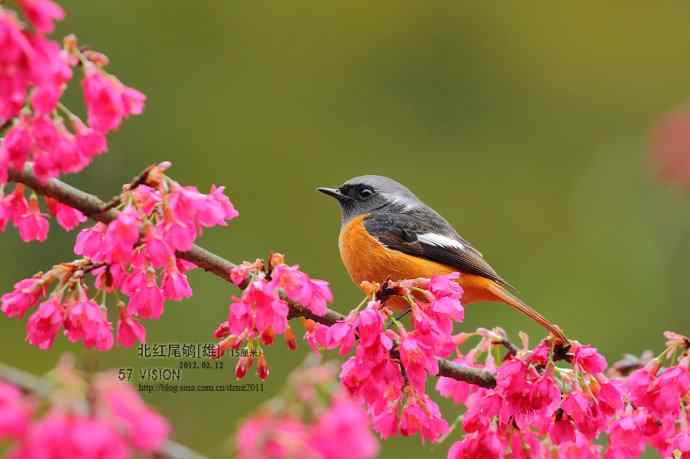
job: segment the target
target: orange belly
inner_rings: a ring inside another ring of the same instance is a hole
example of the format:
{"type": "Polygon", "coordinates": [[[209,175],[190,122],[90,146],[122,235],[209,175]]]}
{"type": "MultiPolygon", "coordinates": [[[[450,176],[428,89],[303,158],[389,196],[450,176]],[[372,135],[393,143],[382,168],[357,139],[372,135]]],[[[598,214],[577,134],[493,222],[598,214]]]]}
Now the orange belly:
{"type": "MultiPolygon", "coordinates": [[[[342,260],[353,282],[358,286],[364,281],[376,282],[381,283],[388,279],[394,280],[411,279],[421,277],[429,278],[435,275],[448,274],[458,270],[448,266],[432,261],[412,256],[396,250],[388,249],[369,234],[363,224],[366,215],[356,217],[341,228],[339,239],[339,247],[342,260]]],[[[480,276],[461,273],[459,284],[464,288],[463,303],[467,304],[478,301],[501,301],[487,289],[494,282],[480,276]]]]}

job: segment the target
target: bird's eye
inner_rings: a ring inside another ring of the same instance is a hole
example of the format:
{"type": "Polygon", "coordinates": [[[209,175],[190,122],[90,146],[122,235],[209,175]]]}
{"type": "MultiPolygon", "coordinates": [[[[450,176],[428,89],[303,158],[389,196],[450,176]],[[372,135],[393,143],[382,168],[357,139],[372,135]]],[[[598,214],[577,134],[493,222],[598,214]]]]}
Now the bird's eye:
{"type": "Polygon", "coordinates": [[[374,193],[374,191],[372,189],[368,188],[364,188],[360,190],[359,190],[358,194],[360,199],[367,199],[371,197],[374,193]]]}

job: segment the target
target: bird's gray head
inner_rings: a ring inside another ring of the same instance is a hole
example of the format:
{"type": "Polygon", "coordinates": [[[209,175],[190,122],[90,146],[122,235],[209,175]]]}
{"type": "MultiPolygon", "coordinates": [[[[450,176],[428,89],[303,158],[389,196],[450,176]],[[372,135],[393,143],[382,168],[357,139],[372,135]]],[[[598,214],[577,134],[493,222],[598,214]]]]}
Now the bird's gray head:
{"type": "Polygon", "coordinates": [[[317,190],[338,200],[342,210],[342,221],[346,222],[357,216],[381,209],[394,208],[399,211],[409,210],[419,206],[421,201],[407,188],[394,180],[383,176],[367,175],[350,179],[338,188],[319,187],[317,190]]]}

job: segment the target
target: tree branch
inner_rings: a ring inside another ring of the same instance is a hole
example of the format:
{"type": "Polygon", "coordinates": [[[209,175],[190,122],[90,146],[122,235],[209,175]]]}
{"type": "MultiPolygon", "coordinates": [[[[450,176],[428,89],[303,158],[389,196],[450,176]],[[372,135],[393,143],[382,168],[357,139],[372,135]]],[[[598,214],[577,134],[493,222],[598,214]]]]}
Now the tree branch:
{"type": "MultiPolygon", "coordinates": [[[[8,383],[17,387],[26,394],[34,394],[42,398],[48,397],[53,388],[53,384],[46,380],[16,368],[0,363],[0,379],[8,383]]],[[[160,459],[207,459],[206,457],[192,450],[185,446],[173,441],[167,441],[159,451],[153,453],[152,457],[160,459]]]]}
{"type": "MultiPolygon", "coordinates": [[[[24,184],[38,193],[58,200],[80,211],[91,218],[99,222],[108,223],[117,218],[118,212],[95,195],[87,193],[57,179],[42,181],[34,174],[31,165],[27,164],[22,171],[10,170],[9,175],[10,180],[24,184]]],[[[236,265],[220,256],[195,244],[191,250],[184,252],[178,252],[177,256],[188,261],[230,283],[229,273],[236,265]]],[[[491,372],[465,366],[445,360],[439,360],[439,376],[444,376],[469,383],[484,387],[494,387],[496,383],[495,378],[491,372]]],[[[289,302],[290,309],[288,318],[304,317],[326,325],[332,325],[345,317],[341,314],[329,309],[324,316],[317,316],[301,305],[289,302]]]]}

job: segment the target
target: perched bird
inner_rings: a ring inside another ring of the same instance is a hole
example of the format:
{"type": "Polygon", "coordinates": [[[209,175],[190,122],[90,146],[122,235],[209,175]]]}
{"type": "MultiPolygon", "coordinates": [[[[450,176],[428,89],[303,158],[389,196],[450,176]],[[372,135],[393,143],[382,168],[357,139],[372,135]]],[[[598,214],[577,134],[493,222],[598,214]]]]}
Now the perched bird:
{"type": "Polygon", "coordinates": [[[454,228],[439,214],[420,200],[407,188],[394,180],[382,176],[366,175],[350,179],[338,188],[319,187],[318,191],[333,197],[339,202],[342,211],[339,247],[341,258],[350,276],[357,286],[365,281],[382,283],[388,279],[397,280],[460,272],[459,283],[463,288],[463,303],[468,304],[479,301],[495,301],[505,303],[539,323],[564,344],[568,342],[562,330],[510,292],[515,290],[486,262],[482,254],[458,234],[454,228]]]}

